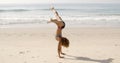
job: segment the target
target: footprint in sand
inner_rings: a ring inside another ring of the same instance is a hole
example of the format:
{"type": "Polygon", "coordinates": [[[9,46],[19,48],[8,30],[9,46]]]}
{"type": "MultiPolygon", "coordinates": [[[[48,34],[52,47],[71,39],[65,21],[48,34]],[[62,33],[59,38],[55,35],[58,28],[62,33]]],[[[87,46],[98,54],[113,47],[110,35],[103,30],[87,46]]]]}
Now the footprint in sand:
{"type": "Polygon", "coordinates": [[[25,52],[24,51],[20,51],[19,54],[25,54],[25,52]]]}
{"type": "Polygon", "coordinates": [[[28,50],[26,51],[20,51],[19,54],[31,53],[30,52],[29,50],[28,50]]]}
{"type": "Polygon", "coordinates": [[[26,61],[23,63],[28,63],[26,61]]]}

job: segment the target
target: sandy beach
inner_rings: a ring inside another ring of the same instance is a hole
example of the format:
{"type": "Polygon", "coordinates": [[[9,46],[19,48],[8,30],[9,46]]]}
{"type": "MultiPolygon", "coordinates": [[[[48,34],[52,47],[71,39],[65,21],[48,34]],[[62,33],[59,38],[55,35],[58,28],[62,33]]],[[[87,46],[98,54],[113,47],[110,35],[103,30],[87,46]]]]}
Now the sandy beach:
{"type": "Polygon", "coordinates": [[[78,27],[74,28],[65,28],[63,31],[63,36],[67,37],[70,41],[70,47],[68,48],[63,48],[63,52],[66,53],[65,58],[62,59],[58,58],[57,51],[57,47],[58,43],[55,39],[55,36],[56,28],[1,28],[0,31],[0,63],[120,63],[120,28],[83,28],[78,27]]]}

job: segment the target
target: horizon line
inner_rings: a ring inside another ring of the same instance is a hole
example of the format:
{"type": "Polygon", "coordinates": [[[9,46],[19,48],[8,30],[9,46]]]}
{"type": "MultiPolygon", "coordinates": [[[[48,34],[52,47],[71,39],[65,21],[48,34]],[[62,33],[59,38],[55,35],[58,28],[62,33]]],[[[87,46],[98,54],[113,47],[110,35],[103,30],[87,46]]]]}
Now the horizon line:
{"type": "MultiPolygon", "coordinates": [[[[55,4],[120,4],[119,2],[98,2],[100,3],[96,2],[88,2],[84,3],[86,2],[82,3],[76,3],[78,2],[73,3],[69,3],[63,2],[65,3],[61,2],[63,3],[52,3],[55,4]]],[[[52,4],[50,3],[0,3],[0,5],[7,4],[19,4],[17,5],[22,4],[26,4],[24,5],[33,4],[52,4]]]]}

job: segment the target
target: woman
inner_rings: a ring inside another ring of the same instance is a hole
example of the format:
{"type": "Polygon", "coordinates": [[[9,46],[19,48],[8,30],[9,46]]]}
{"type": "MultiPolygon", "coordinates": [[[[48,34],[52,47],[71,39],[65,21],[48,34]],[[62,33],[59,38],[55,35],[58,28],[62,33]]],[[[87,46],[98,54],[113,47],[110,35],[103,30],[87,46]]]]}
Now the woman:
{"type": "Polygon", "coordinates": [[[58,28],[57,29],[56,36],[56,40],[59,41],[58,48],[58,52],[59,58],[63,58],[63,57],[59,55],[61,54],[65,55],[65,53],[62,53],[62,46],[67,47],[69,46],[69,40],[67,38],[63,37],[62,36],[62,29],[65,28],[65,24],[61,18],[56,10],[52,7],[51,10],[54,12],[56,19],[50,19],[50,21],[48,23],[52,22],[56,24],[58,28]]]}

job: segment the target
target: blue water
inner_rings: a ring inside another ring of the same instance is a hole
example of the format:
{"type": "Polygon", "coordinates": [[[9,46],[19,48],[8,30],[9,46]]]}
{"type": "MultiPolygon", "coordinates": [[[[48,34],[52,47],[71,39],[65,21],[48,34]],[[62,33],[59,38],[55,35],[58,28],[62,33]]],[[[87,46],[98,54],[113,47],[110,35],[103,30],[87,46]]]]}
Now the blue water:
{"type": "MultiPolygon", "coordinates": [[[[68,28],[70,24],[70,26],[85,27],[120,27],[120,4],[110,3],[112,4],[94,4],[90,3],[88,4],[54,4],[54,5],[56,9],[59,13],[60,15],[66,23],[68,26],[68,28]]],[[[42,26],[44,27],[51,26],[50,24],[46,24],[47,21],[54,16],[52,12],[50,10],[50,4],[28,4],[30,5],[23,4],[19,5],[21,4],[15,4],[17,5],[12,4],[14,5],[0,5],[0,28],[18,27],[38,27],[42,26]]]]}

